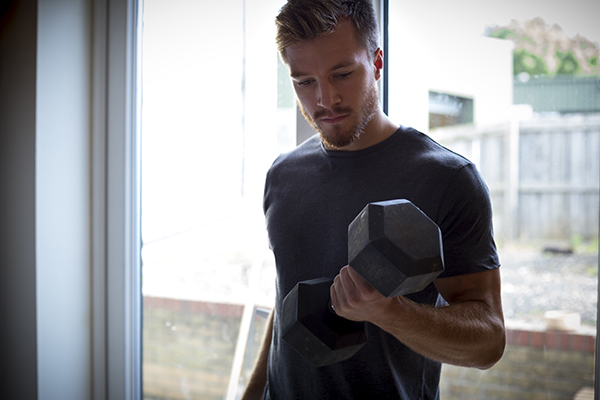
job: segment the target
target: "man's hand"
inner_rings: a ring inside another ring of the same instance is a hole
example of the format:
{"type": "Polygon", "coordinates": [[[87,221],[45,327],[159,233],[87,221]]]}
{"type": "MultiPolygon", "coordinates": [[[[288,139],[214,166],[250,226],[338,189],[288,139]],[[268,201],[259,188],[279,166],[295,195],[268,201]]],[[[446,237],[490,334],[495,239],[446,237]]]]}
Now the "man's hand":
{"type": "Polygon", "coordinates": [[[376,315],[385,312],[386,305],[390,303],[389,299],[382,295],[353,269],[347,265],[341,269],[339,274],[335,278],[330,290],[331,301],[336,314],[347,319],[355,321],[372,321],[376,315]]]}
{"type": "Polygon", "coordinates": [[[498,269],[434,280],[434,283],[438,291],[449,304],[445,307],[437,308],[416,303],[403,296],[387,298],[382,295],[349,266],[345,266],[335,278],[330,290],[332,304],[337,315],[351,320],[371,322],[387,332],[393,335],[411,349],[424,356],[445,363],[483,369],[489,368],[497,362],[503,354],[505,343],[505,333],[500,292],[500,274],[498,269]]]}

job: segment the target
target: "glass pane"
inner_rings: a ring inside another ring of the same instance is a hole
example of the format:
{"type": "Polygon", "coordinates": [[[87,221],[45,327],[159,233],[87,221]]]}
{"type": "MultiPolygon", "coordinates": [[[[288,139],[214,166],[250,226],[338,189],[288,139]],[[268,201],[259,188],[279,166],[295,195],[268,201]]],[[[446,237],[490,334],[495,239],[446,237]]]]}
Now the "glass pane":
{"type": "Polygon", "coordinates": [[[274,43],[274,18],[281,1],[247,0],[220,2],[145,0],[143,10],[142,203],[144,328],[143,333],[143,387],[145,399],[213,399],[234,398],[247,379],[248,361],[256,352],[256,344],[264,328],[264,310],[273,306],[274,264],[266,240],[262,211],[262,193],[266,171],[277,155],[295,144],[295,113],[290,112],[289,89],[278,84],[278,57],[274,43]]]}
{"type": "Polygon", "coordinates": [[[429,94],[429,129],[445,126],[458,125],[473,123],[473,99],[466,98],[458,96],[430,91],[429,94]]]}
{"type": "Polygon", "coordinates": [[[441,399],[559,399],[592,398],[594,380],[598,281],[598,238],[600,163],[600,78],[598,69],[600,29],[594,16],[600,14],[600,5],[581,1],[552,3],[534,2],[505,2],[501,3],[428,1],[424,2],[390,1],[390,116],[397,122],[422,130],[444,145],[474,161],[489,186],[494,213],[494,223],[501,263],[503,303],[508,336],[506,351],[499,364],[486,371],[443,365],[441,399]],[[472,119],[460,121],[456,99],[469,99],[472,119]]]}

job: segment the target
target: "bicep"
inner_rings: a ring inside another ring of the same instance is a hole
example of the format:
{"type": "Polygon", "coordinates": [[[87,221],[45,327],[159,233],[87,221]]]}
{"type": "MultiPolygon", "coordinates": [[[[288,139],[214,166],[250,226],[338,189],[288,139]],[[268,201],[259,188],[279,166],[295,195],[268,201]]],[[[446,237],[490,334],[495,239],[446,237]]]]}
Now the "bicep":
{"type": "Polygon", "coordinates": [[[501,288],[499,267],[487,271],[444,278],[435,279],[434,283],[438,291],[445,300],[450,304],[462,303],[470,301],[479,301],[485,303],[495,310],[501,312],[501,288]]]}

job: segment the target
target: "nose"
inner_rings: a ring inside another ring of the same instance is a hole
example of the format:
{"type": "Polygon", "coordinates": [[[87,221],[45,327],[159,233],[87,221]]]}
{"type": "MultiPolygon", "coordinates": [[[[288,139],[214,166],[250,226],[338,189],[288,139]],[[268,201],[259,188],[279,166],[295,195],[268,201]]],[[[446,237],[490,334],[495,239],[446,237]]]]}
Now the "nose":
{"type": "Polygon", "coordinates": [[[319,84],[319,91],[318,106],[327,109],[331,109],[334,105],[338,104],[341,100],[340,96],[334,85],[329,82],[323,82],[319,84]]]}

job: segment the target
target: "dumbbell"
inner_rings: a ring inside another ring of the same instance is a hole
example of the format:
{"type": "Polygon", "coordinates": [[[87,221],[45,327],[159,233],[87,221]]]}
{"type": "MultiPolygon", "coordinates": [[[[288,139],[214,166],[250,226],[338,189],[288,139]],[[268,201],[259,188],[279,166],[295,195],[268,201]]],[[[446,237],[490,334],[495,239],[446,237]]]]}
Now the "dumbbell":
{"type": "MultiPolygon", "coordinates": [[[[348,226],[348,264],[385,297],[411,294],[422,290],[436,278],[444,269],[441,233],[437,225],[410,201],[402,199],[369,203],[348,226]]],[[[330,305],[330,288],[333,282],[332,278],[318,278],[297,283],[283,300],[281,316],[283,329],[283,339],[316,368],[349,359],[365,345],[368,339],[365,322],[350,321],[335,314],[330,305]]]]}

